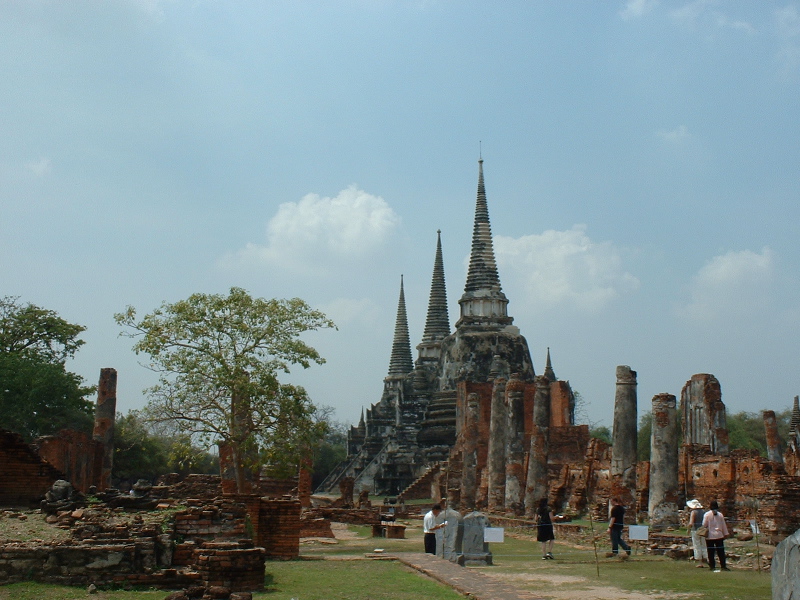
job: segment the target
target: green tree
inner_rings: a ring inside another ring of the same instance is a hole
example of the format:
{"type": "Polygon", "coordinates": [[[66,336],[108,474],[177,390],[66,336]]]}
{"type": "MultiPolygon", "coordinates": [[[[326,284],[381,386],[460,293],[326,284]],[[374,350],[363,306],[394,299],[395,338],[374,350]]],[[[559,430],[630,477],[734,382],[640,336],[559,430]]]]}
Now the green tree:
{"type": "MultiPolygon", "coordinates": [[[[731,449],[755,449],[763,456],[767,456],[766,432],[762,414],[760,413],[742,411],[737,413],[733,413],[726,416],[726,422],[729,434],[729,445],[731,449]]],[[[791,408],[776,413],[779,438],[785,441],[788,437],[791,418],[791,408]]]]}
{"type": "Polygon", "coordinates": [[[348,425],[332,419],[333,409],[327,406],[320,409],[318,419],[325,423],[325,434],[315,447],[313,455],[313,467],[312,486],[314,490],[325,478],[329,473],[347,457],[347,439],[348,425]]]}
{"type": "Polygon", "coordinates": [[[176,473],[183,475],[190,473],[207,473],[218,472],[218,458],[211,455],[206,451],[191,443],[191,437],[184,433],[176,433],[167,428],[158,428],[147,422],[140,411],[131,410],[125,415],[117,413],[115,424],[114,480],[133,482],[143,478],[154,482],[161,474],[176,473]]]}
{"type": "Polygon", "coordinates": [[[591,437],[599,439],[604,441],[609,444],[613,443],[612,442],[612,434],[611,430],[608,426],[602,425],[596,425],[590,429],[589,433],[591,437]]]}
{"type": "Polygon", "coordinates": [[[86,386],[81,377],[66,370],[65,361],[73,356],[84,343],[78,336],[86,329],[82,326],[71,324],[52,311],[29,304],[22,304],[16,297],[0,298],[0,412],[3,416],[2,426],[20,434],[29,442],[37,436],[52,434],[63,428],[73,428],[87,432],[91,431],[93,420],[93,405],[87,398],[95,388],[86,386]]]}
{"type": "Polygon", "coordinates": [[[169,464],[168,449],[162,438],[153,435],[139,412],[131,410],[127,415],[117,414],[115,421],[115,448],[113,470],[114,480],[118,482],[125,480],[133,482],[141,478],[147,479],[152,481],[160,475],[170,472],[169,464]]]}
{"type": "Polygon", "coordinates": [[[652,411],[645,412],[647,413],[642,414],[639,420],[639,426],[637,434],[637,457],[639,461],[646,461],[650,460],[651,452],[652,420],[652,411]]]}
{"type": "Polygon", "coordinates": [[[138,321],[133,306],[115,316],[117,323],[129,329],[122,334],[137,339],[133,351],[150,355],[152,369],[160,373],[159,383],[148,390],[148,419],[154,422],[173,422],[180,431],[200,440],[207,446],[214,442],[226,444],[230,449],[238,489],[243,491],[245,482],[244,469],[247,462],[261,460],[276,461],[278,449],[282,460],[297,463],[305,451],[312,447],[320,432],[313,419],[314,407],[303,387],[280,382],[277,376],[297,364],[307,369],[312,363],[323,364],[324,360],[315,349],[299,339],[302,333],[335,326],[323,313],[312,309],[301,299],[284,300],[252,298],[245,290],[233,287],[228,295],[194,294],[185,300],[162,306],[138,321]]]}

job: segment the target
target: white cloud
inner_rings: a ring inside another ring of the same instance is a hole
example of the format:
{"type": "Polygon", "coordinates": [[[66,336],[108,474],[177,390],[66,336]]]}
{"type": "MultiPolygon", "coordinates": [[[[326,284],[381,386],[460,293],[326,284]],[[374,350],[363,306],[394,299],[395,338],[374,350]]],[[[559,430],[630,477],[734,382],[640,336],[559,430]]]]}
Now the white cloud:
{"type": "Polygon", "coordinates": [[[31,161],[25,164],[25,169],[38,177],[43,177],[51,172],[51,161],[47,158],[43,157],[35,161],[31,161]]]}
{"type": "Polygon", "coordinates": [[[384,246],[401,220],[394,211],[382,198],[370,194],[352,185],[333,198],[308,193],[298,202],[283,203],[267,225],[267,244],[263,245],[249,243],[233,257],[227,257],[222,261],[277,266],[295,272],[310,274],[324,273],[338,263],[370,257],[377,249],[384,246]]]}
{"type": "Polygon", "coordinates": [[[592,312],[600,310],[620,295],[637,289],[639,285],[638,279],[623,269],[620,253],[611,242],[595,243],[587,236],[585,225],[575,225],[572,229],[565,231],[548,230],[541,234],[515,238],[496,236],[494,240],[496,256],[504,280],[514,279],[521,282],[526,295],[525,301],[544,309],[567,304],[581,311],[592,312]]]}
{"type": "Polygon", "coordinates": [[[659,4],[658,0],[628,0],[623,8],[619,13],[623,20],[633,20],[641,17],[655,9],[659,4]]]}
{"type": "Polygon", "coordinates": [[[714,0],[696,0],[686,4],[679,8],[670,11],[670,17],[677,22],[689,25],[695,25],[698,20],[708,7],[714,4],[714,0]]]}
{"type": "Polygon", "coordinates": [[[681,125],[673,130],[660,130],[656,132],[656,135],[663,140],[668,143],[676,145],[683,143],[691,138],[691,135],[685,125],[681,125]]]}
{"type": "Polygon", "coordinates": [[[774,270],[773,252],[765,246],[759,254],[749,250],[733,251],[714,257],[700,269],[693,279],[690,290],[691,301],[678,309],[678,314],[699,321],[709,321],[726,317],[740,317],[764,310],[769,302],[768,288],[773,278],[774,270]]]}
{"type": "Polygon", "coordinates": [[[800,14],[796,5],[790,4],[783,8],[776,10],[775,14],[780,35],[786,37],[794,37],[800,35],[800,14]]]}
{"type": "Polygon", "coordinates": [[[787,74],[793,73],[800,64],[800,44],[797,43],[800,36],[800,13],[795,5],[790,4],[783,8],[775,11],[775,17],[777,34],[780,45],[777,57],[787,74]]]}
{"type": "Polygon", "coordinates": [[[164,15],[163,4],[162,0],[128,0],[129,4],[149,16],[160,20],[164,15]]]}
{"type": "Polygon", "coordinates": [[[716,7],[720,5],[719,0],[695,0],[669,12],[672,20],[678,24],[693,29],[697,27],[702,28],[709,32],[728,29],[745,33],[751,35],[756,33],[755,27],[746,21],[729,17],[716,7]]]}

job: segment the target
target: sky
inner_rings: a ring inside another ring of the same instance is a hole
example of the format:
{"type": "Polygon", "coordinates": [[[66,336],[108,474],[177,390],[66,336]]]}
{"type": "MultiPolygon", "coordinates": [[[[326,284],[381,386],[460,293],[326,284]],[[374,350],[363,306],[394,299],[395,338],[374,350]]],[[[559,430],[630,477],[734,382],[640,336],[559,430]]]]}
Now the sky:
{"type": "Polygon", "coordinates": [[[315,403],[335,408],[335,419],[352,424],[381,394],[389,363],[401,274],[404,282],[412,347],[422,339],[438,229],[441,233],[451,325],[455,322],[466,276],[477,186],[478,158],[482,155],[498,271],[514,322],[528,341],[537,374],[542,372],[549,346],[555,372],[583,396],[583,422],[611,425],[617,364],[637,370],[639,413],[647,412],[656,393],[676,394],[695,372],[718,377],[728,412],[789,409],[800,388],[800,202],[800,1],[589,1],[355,0],[282,2],[199,0],[4,0],[0,13],[0,296],[16,296],[85,326],[85,346],[67,366],[93,384],[104,366],[118,369],[118,412],[144,407],[144,389],[157,381],[112,317],[130,305],[141,315],[197,292],[226,294],[233,285],[265,298],[301,297],[339,326],[305,336],[328,362],[292,372],[286,380],[304,385],[315,403]]]}

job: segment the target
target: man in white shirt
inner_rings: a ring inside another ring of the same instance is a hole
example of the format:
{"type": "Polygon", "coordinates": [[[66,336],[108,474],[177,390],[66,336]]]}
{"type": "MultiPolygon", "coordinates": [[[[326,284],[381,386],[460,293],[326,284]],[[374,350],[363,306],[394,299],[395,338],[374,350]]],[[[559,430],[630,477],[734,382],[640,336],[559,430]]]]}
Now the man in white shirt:
{"type": "Polygon", "coordinates": [[[435,531],[445,526],[445,523],[437,523],[437,519],[442,510],[440,504],[435,504],[429,512],[425,515],[423,520],[424,542],[425,552],[431,554],[436,554],[436,536],[435,531]]]}

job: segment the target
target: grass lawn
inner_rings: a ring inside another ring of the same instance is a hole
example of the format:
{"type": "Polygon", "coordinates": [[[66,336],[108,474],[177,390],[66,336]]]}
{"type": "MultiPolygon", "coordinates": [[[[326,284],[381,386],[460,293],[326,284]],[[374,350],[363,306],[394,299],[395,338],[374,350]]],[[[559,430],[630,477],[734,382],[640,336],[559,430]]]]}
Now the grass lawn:
{"type": "MultiPolygon", "coordinates": [[[[556,561],[543,561],[539,544],[524,530],[506,530],[505,542],[491,545],[495,565],[488,567],[469,567],[540,597],[567,600],[602,597],[597,589],[602,588],[603,597],[616,597],[615,590],[646,594],[657,593],[659,599],[766,600],[771,599],[771,575],[740,567],[732,561],[732,572],[712,573],[707,569],[695,569],[693,562],[643,554],[640,550],[628,561],[603,558],[608,546],[605,536],[599,535],[599,576],[590,540],[557,540],[554,550],[556,561]]],[[[406,539],[394,540],[371,537],[371,528],[364,526],[339,526],[336,540],[305,540],[300,547],[304,560],[268,562],[266,568],[266,591],[253,596],[258,600],[415,600],[456,600],[463,597],[446,587],[425,577],[395,561],[363,559],[365,554],[379,548],[386,552],[422,552],[421,520],[407,520],[406,539]]],[[[0,600],[72,600],[78,598],[94,598],[98,600],[162,600],[168,593],[164,591],[103,591],[89,597],[85,589],[29,583],[0,586],[0,600]]],[[[725,547],[743,556],[755,549],[753,544],[731,541],[725,547]]]]}
{"type": "Polygon", "coordinates": [[[591,547],[577,547],[557,542],[554,549],[555,561],[541,561],[540,545],[534,541],[522,540],[506,537],[504,544],[492,544],[495,565],[479,569],[485,574],[499,578],[522,589],[547,597],[549,592],[563,597],[564,590],[586,591],[597,585],[617,587],[624,590],[651,593],[696,594],[698,598],[713,600],[771,600],[771,574],[735,568],[729,572],[711,573],[709,569],[697,569],[691,561],[635,553],[628,561],[604,558],[607,548],[603,547],[599,559],[599,573],[591,547]]]}
{"type": "MultiPolygon", "coordinates": [[[[463,596],[395,561],[381,560],[302,560],[269,562],[267,566],[266,587],[265,592],[253,594],[254,599],[269,600],[463,600],[463,596]]],[[[169,591],[102,591],[89,597],[85,589],[32,583],[0,586],[0,600],[73,600],[80,598],[90,598],[94,600],[163,600],[169,591]]]]}

